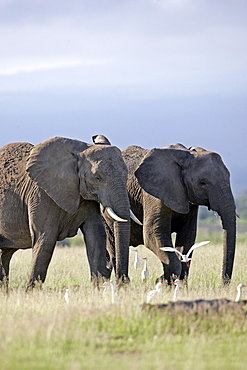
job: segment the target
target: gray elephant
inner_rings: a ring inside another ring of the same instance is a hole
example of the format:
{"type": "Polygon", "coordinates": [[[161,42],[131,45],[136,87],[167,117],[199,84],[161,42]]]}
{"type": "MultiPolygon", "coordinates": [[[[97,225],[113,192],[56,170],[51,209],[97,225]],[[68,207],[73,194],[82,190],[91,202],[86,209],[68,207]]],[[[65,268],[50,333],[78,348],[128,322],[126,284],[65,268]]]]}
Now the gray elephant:
{"type": "Polygon", "coordinates": [[[9,268],[9,263],[14,252],[19,249],[32,248],[32,268],[28,287],[33,287],[39,282],[44,282],[56,242],[65,238],[75,236],[79,227],[84,234],[92,281],[98,283],[99,279],[109,276],[106,266],[106,236],[101,214],[108,212],[114,219],[114,240],[116,247],[115,261],[116,277],[119,282],[128,281],[128,257],[130,230],[130,213],[128,195],[126,186],[127,176],[127,168],[119,149],[113,146],[105,145],[91,145],[81,141],[64,138],[56,137],[34,146],[28,143],[15,143],[6,145],[0,149],[0,281],[8,284],[9,268]]]}
{"type": "Polygon", "coordinates": [[[170,282],[173,276],[185,279],[189,272],[189,264],[181,263],[175,253],[161,251],[160,247],[172,246],[171,233],[176,233],[175,247],[182,250],[185,255],[196,240],[198,205],[204,205],[218,213],[222,221],[224,248],[223,271],[223,282],[227,283],[231,280],[235,251],[236,227],[236,217],[235,204],[230,185],[230,175],[219,154],[195,147],[188,149],[179,143],[162,148],[149,150],[134,146],[127,147],[122,153],[129,171],[127,183],[131,208],[135,214],[143,223],[143,227],[133,223],[131,227],[131,235],[130,244],[136,246],[143,244],[155,253],[162,263],[164,274],[161,278],[170,282]]]}

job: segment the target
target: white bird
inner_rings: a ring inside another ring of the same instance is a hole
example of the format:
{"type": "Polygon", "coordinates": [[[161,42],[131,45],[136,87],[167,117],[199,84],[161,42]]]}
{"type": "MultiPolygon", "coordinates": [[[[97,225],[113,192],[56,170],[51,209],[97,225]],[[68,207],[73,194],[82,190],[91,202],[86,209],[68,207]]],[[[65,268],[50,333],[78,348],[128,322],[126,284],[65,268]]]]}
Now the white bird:
{"type": "Polygon", "coordinates": [[[161,247],[160,249],[164,251],[170,252],[174,252],[180,255],[182,259],[181,258],[181,262],[185,262],[185,263],[189,262],[192,258],[189,258],[189,257],[191,253],[194,249],[202,246],[206,244],[210,243],[210,241],[203,241],[205,242],[200,242],[196,243],[193,245],[192,246],[187,253],[188,254],[182,254],[180,251],[173,247],[161,247]]]}
{"type": "Polygon", "coordinates": [[[137,269],[140,265],[140,260],[138,254],[138,249],[133,250],[135,253],[134,265],[134,269],[137,269]]]}
{"type": "Polygon", "coordinates": [[[147,257],[143,257],[144,261],[145,259],[144,267],[142,271],[141,278],[142,276],[142,280],[144,283],[147,279],[149,275],[149,272],[147,262],[147,257]]]}
{"type": "Polygon", "coordinates": [[[241,298],[242,294],[242,288],[247,286],[241,283],[237,286],[237,293],[236,297],[235,302],[239,302],[241,298]]]}
{"type": "MultiPolygon", "coordinates": [[[[174,293],[174,301],[166,304],[157,304],[151,305],[156,309],[167,310],[167,312],[177,313],[181,312],[180,310],[188,312],[188,311],[200,313],[206,312],[207,314],[211,311],[222,313],[222,309],[224,313],[229,306],[229,309],[234,309],[234,312],[239,309],[246,311],[247,300],[241,300],[242,288],[247,286],[243,284],[239,284],[237,287],[237,295],[235,301],[223,298],[210,300],[198,299],[190,301],[186,301],[180,300],[176,301],[176,296],[174,293]]],[[[180,287],[179,280],[173,282],[176,286],[176,293],[179,292],[180,287]]],[[[144,304],[143,309],[151,306],[144,304]]]]}
{"type": "Polygon", "coordinates": [[[102,284],[102,288],[104,288],[103,293],[105,295],[111,294],[110,293],[110,283],[109,282],[105,282],[102,284]]]}
{"type": "Polygon", "coordinates": [[[173,299],[174,303],[177,299],[177,296],[181,295],[181,290],[180,292],[181,287],[181,283],[179,279],[177,279],[173,282],[170,283],[175,285],[175,287],[173,299]]]}
{"type": "Polygon", "coordinates": [[[101,288],[103,288],[103,290],[102,295],[105,301],[108,302],[111,297],[112,293],[111,292],[111,285],[109,281],[105,281],[102,285],[101,288]]]}
{"type": "Polygon", "coordinates": [[[64,295],[64,298],[67,304],[69,304],[71,296],[71,294],[68,288],[67,288],[64,295]]]}
{"type": "Polygon", "coordinates": [[[155,289],[150,291],[147,295],[146,302],[149,303],[150,303],[153,298],[158,295],[162,293],[162,283],[160,282],[158,282],[155,287],[155,289]]]}
{"type": "Polygon", "coordinates": [[[112,301],[113,305],[115,303],[120,303],[120,299],[116,292],[115,287],[114,281],[110,280],[111,289],[112,297],[112,301]]]}
{"type": "MultiPolygon", "coordinates": [[[[174,296],[173,302],[174,300],[174,303],[177,299],[177,295],[181,294],[180,288],[181,290],[181,284],[178,278],[173,282],[170,283],[175,285],[174,296]]],[[[237,286],[237,293],[236,297],[235,302],[239,302],[241,298],[242,294],[242,288],[247,286],[241,283],[237,286]]],[[[231,302],[230,299],[229,302],[231,302]]]]}

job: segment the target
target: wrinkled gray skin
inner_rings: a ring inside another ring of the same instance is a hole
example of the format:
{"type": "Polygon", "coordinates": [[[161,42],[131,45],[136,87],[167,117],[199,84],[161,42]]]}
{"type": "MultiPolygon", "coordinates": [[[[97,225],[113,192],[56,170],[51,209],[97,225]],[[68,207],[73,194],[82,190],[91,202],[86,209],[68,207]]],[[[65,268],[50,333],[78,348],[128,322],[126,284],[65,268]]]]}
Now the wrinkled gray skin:
{"type": "MultiPolygon", "coordinates": [[[[116,243],[117,237],[119,233],[116,227],[117,223],[105,212],[101,210],[103,217],[103,223],[105,228],[106,234],[106,261],[107,271],[106,276],[109,280],[113,269],[117,272],[117,263],[121,264],[122,263],[121,259],[116,260],[116,255],[119,254],[118,249],[118,244],[116,243]]],[[[102,135],[96,135],[92,137],[92,139],[94,144],[99,145],[111,145],[110,141],[106,137],[102,135]]],[[[126,254],[128,254],[129,248],[129,243],[126,247],[126,254]]],[[[123,280],[124,283],[129,282],[129,278],[123,280]]],[[[127,178],[126,181],[127,183],[127,178]]],[[[127,192],[127,187],[126,190],[127,192]]],[[[129,231],[130,233],[130,228],[129,231]]]]}
{"type": "Polygon", "coordinates": [[[143,227],[133,223],[131,225],[131,236],[130,245],[137,246],[143,243],[158,256],[163,265],[164,275],[160,278],[169,282],[175,277],[183,279],[187,277],[189,272],[189,266],[179,260],[176,253],[160,251],[159,247],[172,246],[171,233],[176,232],[175,246],[185,254],[194,243],[196,238],[198,206],[203,205],[217,212],[221,218],[223,230],[224,257],[223,262],[223,283],[229,283],[232,273],[235,250],[236,226],[236,216],[234,200],[231,189],[229,172],[223,163],[221,157],[216,153],[207,151],[201,148],[194,147],[189,149],[180,144],[175,144],[159,149],[146,150],[136,146],[127,147],[122,153],[129,171],[127,184],[131,208],[134,213],[143,223],[143,227]]]}
{"type": "Polygon", "coordinates": [[[128,253],[130,224],[128,195],[126,187],[127,169],[119,149],[113,146],[97,145],[91,145],[80,141],[63,138],[53,138],[34,146],[28,143],[19,143],[9,144],[0,149],[0,277],[0,281],[7,283],[9,274],[9,265],[11,257],[17,249],[33,248],[32,268],[28,287],[33,287],[39,282],[44,282],[56,241],[76,235],[79,227],[82,231],[85,239],[92,280],[96,283],[103,278],[108,276],[108,271],[106,267],[106,236],[100,211],[104,214],[105,207],[110,206],[116,214],[128,222],[114,222],[116,250],[116,277],[119,281],[128,281],[128,253]]]}

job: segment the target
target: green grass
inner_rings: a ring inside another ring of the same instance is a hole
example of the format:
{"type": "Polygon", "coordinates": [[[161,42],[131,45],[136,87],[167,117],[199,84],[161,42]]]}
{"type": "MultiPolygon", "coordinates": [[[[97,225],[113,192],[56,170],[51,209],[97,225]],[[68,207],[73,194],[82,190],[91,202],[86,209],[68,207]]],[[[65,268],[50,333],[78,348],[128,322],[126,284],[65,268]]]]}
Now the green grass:
{"type": "MultiPolygon", "coordinates": [[[[117,369],[122,370],[141,369],[195,369],[199,370],[210,369],[246,369],[247,357],[246,345],[247,331],[247,316],[241,311],[235,312],[229,311],[219,314],[213,313],[197,315],[188,313],[169,314],[150,312],[141,309],[141,305],[145,300],[147,292],[154,288],[155,278],[163,273],[159,260],[149,251],[142,246],[138,248],[140,257],[147,256],[151,276],[146,284],[141,283],[141,268],[135,272],[133,268],[134,253],[130,250],[130,286],[118,292],[122,304],[112,305],[110,298],[104,297],[102,290],[93,289],[89,277],[89,270],[84,247],[64,247],[56,248],[43,289],[25,294],[25,288],[30,270],[31,251],[19,251],[14,255],[11,267],[9,296],[0,291],[0,354],[1,368],[5,370],[26,369],[117,369]],[[64,301],[64,293],[67,286],[73,294],[69,304],[64,301]]],[[[213,298],[235,298],[237,283],[242,282],[247,283],[247,251],[246,244],[238,245],[231,286],[221,287],[222,246],[211,244],[195,250],[189,279],[188,292],[183,288],[182,299],[213,298]]],[[[163,303],[173,299],[173,291],[166,286],[158,302],[163,303]]],[[[243,298],[247,299],[247,288],[243,293],[243,298]]]]}

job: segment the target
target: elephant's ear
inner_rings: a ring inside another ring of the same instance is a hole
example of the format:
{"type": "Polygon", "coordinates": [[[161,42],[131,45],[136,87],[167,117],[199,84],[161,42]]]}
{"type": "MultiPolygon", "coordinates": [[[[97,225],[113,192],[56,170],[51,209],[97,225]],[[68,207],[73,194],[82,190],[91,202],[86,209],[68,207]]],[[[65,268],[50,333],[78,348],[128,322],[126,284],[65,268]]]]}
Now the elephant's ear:
{"type": "Polygon", "coordinates": [[[82,152],[90,146],[82,141],[56,137],[41,143],[33,147],[27,160],[27,164],[26,169],[31,179],[51,197],[56,203],[60,207],[73,215],[78,209],[80,200],[78,171],[77,164],[77,153],[82,152]]]}
{"type": "Polygon", "coordinates": [[[189,203],[186,194],[186,190],[181,177],[182,165],[189,153],[185,150],[163,149],[152,149],[144,158],[135,172],[135,175],[141,187],[148,193],[161,200],[167,206],[176,212],[185,214],[189,212],[189,203]]]}
{"type": "Polygon", "coordinates": [[[92,140],[94,144],[109,145],[111,145],[110,141],[103,135],[94,135],[93,137],[92,135],[92,140]]]}

